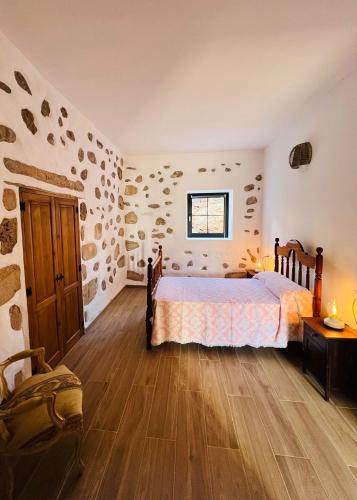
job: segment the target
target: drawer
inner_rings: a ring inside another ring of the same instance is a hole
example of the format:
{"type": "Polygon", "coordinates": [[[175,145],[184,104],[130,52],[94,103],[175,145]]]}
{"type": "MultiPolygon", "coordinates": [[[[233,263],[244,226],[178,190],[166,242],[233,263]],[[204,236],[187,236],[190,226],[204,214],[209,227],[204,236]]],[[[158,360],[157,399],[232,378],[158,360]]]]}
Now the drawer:
{"type": "Polygon", "coordinates": [[[327,343],[326,339],[322,336],[313,331],[308,325],[304,325],[304,335],[310,344],[311,343],[312,343],[321,349],[325,349],[326,347],[326,343],[327,343]]]}

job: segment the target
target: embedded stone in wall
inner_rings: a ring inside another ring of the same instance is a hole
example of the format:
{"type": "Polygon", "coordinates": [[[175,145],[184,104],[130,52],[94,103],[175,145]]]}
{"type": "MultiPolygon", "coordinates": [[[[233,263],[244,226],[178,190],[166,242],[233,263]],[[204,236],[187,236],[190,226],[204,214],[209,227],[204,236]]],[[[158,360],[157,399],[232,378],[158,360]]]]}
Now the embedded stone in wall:
{"type": "Polygon", "coordinates": [[[254,189],[254,184],[249,184],[245,186],[244,187],[244,191],[248,192],[254,189]]]}
{"type": "Polygon", "coordinates": [[[126,240],[125,242],[125,246],[127,251],[131,251],[139,247],[139,244],[137,242],[126,240]]]}
{"type": "Polygon", "coordinates": [[[243,269],[246,268],[246,264],[244,263],[240,263],[238,267],[243,269]]]}
{"type": "Polygon", "coordinates": [[[94,237],[97,241],[98,240],[102,237],[102,223],[96,223],[94,229],[94,237]]]}
{"type": "Polygon", "coordinates": [[[135,195],[137,192],[137,187],[133,185],[127,185],[125,188],[125,195],[130,196],[135,195]]]}
{"type": "Polygon", "coordinates": [[[22,326],[22,315],[20,307],[17,305],[13,305],[9,308],[10,324],[12,329],[16,331],[17,331],[21,330],[22,326]]]}
{"type": "Polygon", "coordinates": [[[256,263],[257,262],[257,258],[254,256],[250,250],[251,249],[247,249],[247,252],[249,256],[252,263],[256,263]]]}
{"type": "Polygon", "coordinates": [[[103,145],[98,139],[96,140],[97,146],[99,149],[103,149],[103,145]]]}
{"type": "Polygon", "coordinates": [[[27,176],[31,177],[46,183],[73,190],[80,191],[80,192],[84,191],[84,185],[79,181],[75,181],[69,180],[66,176],[53,173],[46,170],[41,169],[34,166],[25,164],[15,160],[8,158],[4,158],[3,162],[5,166],[10,172],[27,176]]]}
{"type": "Polygon", "coordinates": [[[252,208],[248,209],[247,208],[247,213],[254,213],[255,210],[252,208]]]}
{"type": "Polygon", "coordinates": [[[162,192],[164,193],[162,194],[169,195],[170,193],[170,188],[166,187],[162,192]]]}
{"type": "Polygon", "coordinates": [[[144,274],[135,272],[136,271],[128,270],[127,271],[127,279],[131,280],[136,281],[142,282],[144,279],[144,274]]]}
{"type": "Polygon", "coordinates": [[[162,176],[158,181],[161,183],[165,180],[164,179],[162,176]]]}
{"type": "Polygon", "coordinates": [[[6,267],[0,268],[0,306],[4,304],[10,300],[21,287],[20,278],[20,267],[14,264],[6,267]]]}
{"type": "Polygon", "coordinates": [[[15,79],[19,86],[29,94],[32,95],[32,93],[28,84],[24,76],[18,71],[14,71],[14,73],[15,79]]]}
{"type": "Polygon", "coordinates": [[[78,153],[78,158],[80,162],[83,162],[84,158],[84,150],[81,148],[79,148],[78,153]]]}
{"type": "Polygon", "coordinates": [[[61,113],[64,118],[67,118],[68,117],[68,113],[65,107],[62,106],[60,109],[61,113]]]}
{"type": "Polygon", "coordinates": [[[231,168],[227,167],[225,168],[225,172],[231,172],[231,168]]]}
{"type": "Polygon", "coordinates": [[[87,268],[85,264],[83,264],[81,265],[82,271],[82,277],[83,281],[85,281],[87,277],[87,268]]]}
{"type": "Polygon", "coordinates": [[[97,255],[97,247],[95,243],[89,243],[82,246],[82,259],[86,261],[87,260],[89,260],[93,258],[97,255]]]}
{"type": "Polygon", "coordinates": [[[96,164],[97,162],[95,153],[94,153],[90,151],[88,151],[87,154],[88,159],[92,164],[96,164]]]}
{"type": "Polygon", "coordinates": [[[118,205],[119,209],[124,210],[124,200],[122,196],[120,195],[119,194],[118,201],[118,205]]]}
{"type": "Polygon", "coordinates": [[[88,174],[88,170],[86,169],[84,169],[81,173],[80,175],[81,179],[85,181],[87,178],[88,174]]]}
{"type": "Polygon", "coordinates": [[[226,263],[223,263],[222,266],[225,270],[226,269],[230,266],[226,263]]]}
{"type": "Polygon", "coordinates": [[[171,266],[173,270],[177,271],[180,270],[180,265],[176,263],[172,263],[172,266],[171,266]]]}
{"type": "Polygon", "coordinates": [[[55,140],[54,135],[53,133],[49,133],[47,136],[47,141],[50,143],[48,144],[55,145],[55,140]]]}
{"type": "Polygon", "coordinates": [[[2,255],[5,255],[12,252],[13,249],[17,242],[17,219],[15,218],[7,219],[9,218],[4,218],[0,225],[0,237],[1,249],[0,251],[2,255]]]}
{"type": "Polygon", "coordinates": [[[76,175],[77,172],[75,167],[73,165],[71,168],[71,173],[74,175],[76,175]]]}
{"type": "Polygon", "coordinates": [[[244,215],[245,219],[252,219],[252,216],[249,216],[245,215],[245,217],[244,215]]]}
{"type": "Polygon", "coordinates": [[[119,256],[120,252],[120,248],[118,243],[117,243],[114,250],[114,260],[117,260],[119,256]]]}
{"type": "Polygon", "coordinates": [[[125,266],[125,256],[123,256],[125,255],[121,256],[117,262],[118,268],[121,268],[125,266]]]}
{"type": "Polygon", "coordinates": [[[2,198],[5,209],[9,211],[13,210],[17,207],[17,203],[16,194],[14,190],[7,188],[5,188],[3,192],[3,198],[2,198]]]}
{"type": "Polygon", "coordinates": [[[157,239],[161,239],[165,238],[165,234],[163,233],[156,233],[152,235],[152,238],[157,239]]]}
{"type": "Polygon", "coordinates": [[[101,197],[101,192],[99,188],[97,186],[95,189],[95,197],[98,199],[102,198],[101,197]]]}
{"type": "Polygon", "coordinates": [[[124,228],[120,228],[118,232],[118,236],[122,236],[120,237],[124,236],[124,228]]]}
{"type": "Polygon", "coordinates": [[[98,280],[96,277],[83,286],[83,302],[84,306],[88,305],[95,297],[97,293],[98,285],[98,280]]]}
{"type": "Polygon", "coordinates": [[[68,130],[66,130],[66,134],[68,138],[74,142],[75,140],[75,136],[73,132],[74,131],[68,130]]]}
{"type": "Polygon", "coordinates": [[[185,254],[192,254],[192,251],[191,251],[187,250],[189,251],[184,251],[185,254]]]}
{"type": "Polygon", "coordinates": [[[136,224],[138,220],[138,218],[135,212],[131,211],[125,215],[125,223],[128,224],[136,224]]]}
{"type": "Polygon", "coordinates": [[[205,168],[199,168],[198,171],[199,173],[203,173],[207,171],[207,169],[205,168]]]}
{"type": "Polygon", "coordinates": [[[82,225],[80,229],[80,237],[81,241],[83,241],[85,237],[85,229],[83,225],[82,225]]]}
{"type": "Polygon", "coordinates": [[[166,200],[165,205],[171,205],[172,203],[172,201],[167,201],[166,200]]]}
{"type": "Polygon", "coordinates": [[[254,235],[259,235],[259,230],[255,229],[254,231],[254,235]]]}
{"type": "Polygon", "coordinates": [[[156,220],[155,224],[158,225],[165,225],[166,223],[165,219],[161,218],[163,217],[158,217],[156,220]]]}
{"type": "Polygon", "coordinates": [[[1,81],[0,82],[0,89],[9,94],[11,93],[11,89],[8,85],[1,81]]]}
{"type": "Polygon", "coordinates": [[[140,183],[141,183],[143,179],[141,175],[140,175],[135,178],[135,182],[140,183]]]}
{"type": "Polygon", "coordinates": [[[60,127],[63,127],[63,121],[61,117],[58,118],[58,123],[60,127]]]}
{"type": "Polygon", "coordinates": [[[109,255],[106,259],[106,264],[112,263],[111,262],[111,255],[109,255]]]}
{"type": "Polygon", "coordinates": [[[257,199],[255,196],[251,196],[247,198],[246,203],[247,205],[251,205],[256,204],[258,200],[257,199]]]}
{"type": "Polygon", "coordinates": [[[16,140],[16,135],[14,131],[10,128],[4,125],[1,125],[0,123],[0,142],[14,143],[16,140]]]}
{"type": "Polygon", "coordinates": [[[113,204],[115,200],[114,194],[112,192],[110,195],[110,199],[112,202],[113,204]]]}
{"type": "Polygon", "coordinates": [[[145,240],[145,232],[143,230],[139,230],[138,233],[138,238],[141,240],[145,240]]]}
{"type": "Polygon", "coordinates": [[[154,209],[156,209],[160,207],[160,205],[156,203],[152,204],[149,204],[148,207],[154,209]]]}
{"type": "Polygon", "coordinates": [[[104,280],[102,280],[101,285],[102,291],[105,291],[107,286],[106,283],[106,281],[104,280]]]}
{"type": "Polygon", "coordinates": [[[171,175],[170,177],[173,178],[178,178],[182,176],[183,176],[183,172],[181,171],[174,171],[171,175]]]}
{"type": "Polygon", "coordinates": [[[34,116],[32,112],[28,109],[26,108],[21,110],[21,115],[27,127],[31,132],[33,135],[36,134],[37,130],[37,128],[34,122],[34,116]]]}
{"type": "Polygon", "coordinates": [[[117,169],[117,173],[119,180],[122,180],[122,170],[119,166],[117,169]]]}
{"type": "Polygon", "coordinates": [[[88,139],[92,142],[93,138],[93,134],[90,132],[88,132],[87,137],[88,135],[88,139]]]}
{"type": "Polygon", "coordinates": [[[138,261],[137,266],[141,268],[145,267],[146,265],[145,261],[143,260],[145,259],[142,259],[138,261]]]}
{"type": "Polygon", "coordinates": [[[112,283],[113,283],[114,279],[113,280],[113,276],[109,276],[109,282],[112,283]]]}
{"type": "Polygon", "coordinates": [[[143,188],[143,191],[147,191],[149,188],[146,184],[143,188]]]}
{"type": "Polygon", "coordinates": [[[93,266],[93,271],[97,272],[99,270],[100,264],[99,262],[95,262],[95,264],[93,266]]]}
{"type": "Polygon", "coordinates": [[[83,202],[81,202],[80,205],[80,219],[83,221],[85,221],[87,216],[87,207],[85,203],[83,202]]]}
{"type": "Polygon", "coordinates": [[[191,260],[187,263],[187,267],[192,267],[193,265],[193,261],[191,260]]]}
{"type": "Polygon", "coordinates": [[[48,101],[47,100],[43,100],[41,107],[41,113],[44,117],[48,117],[50,114],[50,106],[48,101]]]}
{"type": "Polygon", "coordinates": [[[166,230],[166,232],[169,234],[171,234],[175,231],[171,228],[169,226],[166,230]]]}
{"type": "Polygon", "coordinates": [[[261,181],[262,179],[262,175],[260,174],[256,176],[255,179],[257,181],[261,181]]]}

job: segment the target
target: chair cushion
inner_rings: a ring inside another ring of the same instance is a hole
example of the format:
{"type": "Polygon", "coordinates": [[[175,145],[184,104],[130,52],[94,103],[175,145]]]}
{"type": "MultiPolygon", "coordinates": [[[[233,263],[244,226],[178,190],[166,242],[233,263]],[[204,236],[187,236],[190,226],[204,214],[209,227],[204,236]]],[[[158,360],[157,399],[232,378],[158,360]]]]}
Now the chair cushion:
{"type": "Polygon", "coordinates": [[[80,380],[66,367],[62,365],[51,372],[32,376],[24,381],[13,393],[10,400],[3,405],[1,409],[10,409],[14,411],[33,398],[37,398],[39,404],[29,410],[16,414],[5,421],[10,437],[6,442],[0,440],[0,451],[12,452],[16,450],[24,450],[39,447],[46,442],[52,439],[58,432],[49,416],[46,403],[41,400],[42,392],[56,392],[55,408],[57,413],[66,419],[66,428],[79,427],[82,422],[82,393],[80,380]]]}

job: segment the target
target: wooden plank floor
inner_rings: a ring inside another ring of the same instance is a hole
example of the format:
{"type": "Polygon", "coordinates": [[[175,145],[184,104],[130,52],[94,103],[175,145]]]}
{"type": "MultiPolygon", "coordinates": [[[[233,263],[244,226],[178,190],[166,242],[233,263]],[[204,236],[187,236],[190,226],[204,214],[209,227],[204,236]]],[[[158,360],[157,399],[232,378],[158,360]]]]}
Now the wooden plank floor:
{"type": "Polygon", "coordinates": [[[57,449],[35,459],[30,457],[16,464],[16,498],[124,500],[137,499],[279,499],[357,499],[357,402],[339,395],[327,404],[300,371],[298,354],[295,350],[202,348],[197,346],[163,345],[149,352],[145,350],[144,316],[146,295],[144,289],[126,288],[105,310],[63,361],[70,368],[81,378],[84,389],[84,413],[86,434],[84,442],[83,457],[86,467],[83,476],[73,482],[59,495],[61,476],[69,459],[71,442],[58,443],[57,449]]]}

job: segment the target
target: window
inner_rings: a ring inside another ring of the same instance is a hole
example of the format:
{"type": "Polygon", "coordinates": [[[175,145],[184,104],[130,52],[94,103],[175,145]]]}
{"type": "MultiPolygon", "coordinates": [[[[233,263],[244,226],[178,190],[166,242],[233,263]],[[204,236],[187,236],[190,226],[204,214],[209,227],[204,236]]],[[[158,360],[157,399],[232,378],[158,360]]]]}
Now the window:
{"type": "Polygon", "coordinates": [[[216,192],[202,193],[198,192],[196,193],[188,193],[187,198],[187,234],[189,238],[229,238],[229,192],[216,192]]]}

